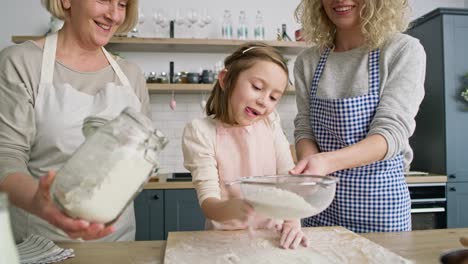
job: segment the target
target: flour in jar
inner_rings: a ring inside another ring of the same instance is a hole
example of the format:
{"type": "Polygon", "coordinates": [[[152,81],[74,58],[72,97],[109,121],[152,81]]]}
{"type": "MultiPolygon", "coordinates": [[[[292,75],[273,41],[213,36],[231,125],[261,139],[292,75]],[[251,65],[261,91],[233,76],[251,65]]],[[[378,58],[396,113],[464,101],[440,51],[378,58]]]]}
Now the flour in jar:
{"type": "MultiPolygon", "coordinates": [[[[93,171],[89,170],[89,175],[78,184],[71,190],[63,195],[60,199],[61,204],[69,215],[90,221],[100,223],[107,223],[115,219],[130,200],[134,194],[146,180],[153,167],[154,166],[142,157],[137,155],[134,149],[126,147],[121,147],[114,150],[107,159],[102,159],[102,164],[93,171]],[[92,174],[105,175],[102,177],[93,177],[92,174]]],[[[87,164],[81,164],[83,167],[87,164]]],[[[101,153],[96,154],[98,157],[101,153]]]]}
{"type": "Polygon", "coordinates": [[[252,184],[244,184],[241,188],[246,201],[253,206],[256,212],[273,219],[279,219],[283,220],[290,219],[295,219],[308,217],[319,213],[319,210],[306,201],[304,198],[294,192],[274,187],[266,186],[260,186],[252,184]]]}

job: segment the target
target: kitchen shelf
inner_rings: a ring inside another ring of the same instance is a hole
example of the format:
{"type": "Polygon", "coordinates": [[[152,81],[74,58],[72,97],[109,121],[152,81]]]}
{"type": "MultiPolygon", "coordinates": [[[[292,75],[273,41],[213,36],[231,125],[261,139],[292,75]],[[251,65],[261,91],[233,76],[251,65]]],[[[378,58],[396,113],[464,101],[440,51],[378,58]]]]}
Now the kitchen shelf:
{"type": "MultiPolygon", "coordinates": [[[[188,39],[166,38],[139,38],[113,37],[106,47],[110,50],[118,52],[123,51],[128,51],[167,52],[195,52],[218,53],[229,53],[236,49],[240,45],[247,41],[235,40],[211,39],[188,39]]],[[[173,92],[188,93],[210,92],[215,84],[171,84],[151,83],[147,85],[148,89],[151,94],[160,93],[169,93],[173,92]]],[[[296,54],[308,46],[303,42],[271,41],[263,41],[266,43],[277,48],[285,54],[296,54]]],[[[13,42],[18,44],[30,40],[36,40],[44,36],[20,36],[12,36],[13,42]]],[[[286,91],[286,94],[294,94],[295,91],[293,87],[286,91]]]]}
{"type": "MultiPolygon", "coordinates": [[[[176,84],[148,83],[147,86],[149,93],[153,94],[162,93],[171,93],[173,92],[190,93],[211,92],[212,88],[213,88],[214,84],[188,84],[184,83],[176,84]]],[[[288,89],[285,94],[294,94],[295,90],[293,89],[288,89]]]]}
{"type": "Polygon", "coordinates": [[[158,93],[171,93],[172,91],[177,92],[189,93],[210,92],[214,85],[215,84],[188,84],[184,83],[178,84],[173,84],[153,83],[147,83],[147,86],[149,93],[153,94],[158,93]]]}
{"type": "MultiPolygon", "coordinates": [[[[249,41],[239,40],[209,39],[195,39],[173,38],[163,38],[113,37],[106,47],[112,51],[134,51],[155,52],[188,52],[211,53],[231,53],[240,45],[249,41]]],[[[292,55],[296,55],[308,46],[305,42],[287,41],[263,41],[263,42],[280,50],[283,54],[292,55]]],[[[21,43],[25,41],[38,39],[44,36],[12,36],[12,41],[15,43],[21,43]]]]}

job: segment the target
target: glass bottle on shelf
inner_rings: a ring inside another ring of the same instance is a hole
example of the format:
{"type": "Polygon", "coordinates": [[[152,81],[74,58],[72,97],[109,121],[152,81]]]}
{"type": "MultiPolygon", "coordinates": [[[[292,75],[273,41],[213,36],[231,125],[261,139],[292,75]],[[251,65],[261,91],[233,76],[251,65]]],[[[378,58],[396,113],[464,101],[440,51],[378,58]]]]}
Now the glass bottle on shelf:
{"type": "Polygon", "coordinates": [[[222,38],[225,39],[232,39],[233,35],[232,31],[233,31],[232,27],[232,23],[231,12],[228,10],[224,10],[223,20],[222,25],[222,38]]]}
{"type": "Polygon", "coordinates": [[[256,16],[256,22],[254,32],[254,36],[255,40],[264,40],[265,38],[265,30],[263,22],[263,18],[262,14],[260,10],[258,10],[256,16]]]}
{"type": "Polygon", "coordinates": [[[241,10],[239,16],[239,21],[237,33],[238,35],[238,39],[241,40],[247,40],[248,38],[248,31],[246,23],[246,16],[245,11],[241,10]]]}
{"type": "Polygon", "coordinates": [[[2,237],[0,243],[0,263],[19,264],[19,258],[12,232],[9,213],[8,210],[8,201],[7,194],[0,192],[0,233],[2,237]]]}

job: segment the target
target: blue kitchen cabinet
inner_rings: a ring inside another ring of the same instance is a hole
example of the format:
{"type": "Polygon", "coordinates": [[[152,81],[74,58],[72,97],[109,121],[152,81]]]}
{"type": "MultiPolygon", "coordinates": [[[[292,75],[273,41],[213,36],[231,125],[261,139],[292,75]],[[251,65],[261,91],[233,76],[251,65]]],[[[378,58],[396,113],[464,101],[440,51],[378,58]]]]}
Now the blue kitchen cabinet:
{"type": "Polygon", "coordinates": [[[468,227],[467,211],[461,207],[462,198],[467,198],[468,174],[468,104],[461,96],[461,92],[464,86],[463,77],[468,71],[468,9],[459,9],[439,8],[417,19],[408,33],[419,39],[427,54],[427,61],[425,85],[425,96],[416,119],[416,131],[410,140],[410,144],[414,151],[414,159],[411,165],[412,170],[423,171],[448,175],[447,202],[447,227],[468,227]]]}
{"type": "Polygon", "coordinates": [[[466,227],[466,223],[468,223],[468,210],[466,210],[468,201],[468,182],[452,182],[447,184],[447,199],[450,201],[447,206],[447,211],[452,212],[452,216],[448,218],[448,226],[455,228],[462,227],[466,227]]]}
{"type": "Polygon", "coordinates": [[[193,189],[171,189],[169,190],[165,190],[165,213],[164,217],[165,221],[165,235],[164,239],[167,239],[167,233],[174,231],[191,231],[204,230],[205,219],[202,211],[199,205],[195,190],[193,189]]]}
{"type": "Polygon", "coordinates": [[[164,190],[143,190],[137,197],[134,202],[135,213],[136,221],[136,240],[164,240],[164,190]]]}
{"type": "Polygon", "coordinates": [[[157,190],[145,189],[137,197],[134,202],[136,221],[136,240],[167,240],[167,232],[178,231],[189,231],[204,230],[204,223],[205,219],[202,212],[194,189],[173,189],[157,190]]]}

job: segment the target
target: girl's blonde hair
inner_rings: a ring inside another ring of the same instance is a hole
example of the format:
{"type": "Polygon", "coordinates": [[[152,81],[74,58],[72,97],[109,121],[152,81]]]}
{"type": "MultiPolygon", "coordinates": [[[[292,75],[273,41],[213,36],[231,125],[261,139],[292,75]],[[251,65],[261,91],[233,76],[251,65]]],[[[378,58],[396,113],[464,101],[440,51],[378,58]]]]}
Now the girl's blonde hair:
{"type": "MultiPolygon", "coordinates": [[[[374,49],[380,47],[391,36],[396,33],[405,31],[409,25],[409,17],[410,9],[408,4],[408,0],[363,0],[363,5],[360,11],[361,22],[361,30],[366,40],[366,44],[369,49],[374,49]]],[[[304,36],[307,41],[315,44],[322,48],[333,46],[335,35],[335,26],[326,14],[322,4],[322,0],[302,0],[295,11],[295,18],[301,23],[304,36]]]]}
{"type": "Polygon", "coordinates": [[[208,116],[212,115],[224,123],[230,124],[234,124],[233,118],[229,113],[230,99],[239,76],[242,72],[249,69],[258,61],[267,61],[272,62],[281,67],[288,78],[289,74],[287,64],[284,58],[278,50],[266,44],[259,42],[250,42],[241,46],[232,54],[225,59],[224,62],[226,73],[223,79],[224,81],[224,89],[221,87],[220,80],[217,81],[213,89],[207,102],[205,111],[208,116]]]}
{"type": "MultiPolygon", "coordinates": [[[[126,14],[124,22],[120,25],[116,32],[117,34],[130,32],[129,31],[134,28],[138,20],[138,0],[128,0],[126,8],[126,14]]],[[[62,20],[66,19],[65,18],[65,11],[62,5],[62,0],[41,0],[42,4],[48,11],[52,15],[62,20]]]]}

